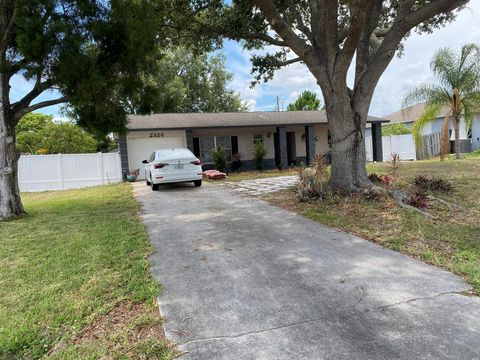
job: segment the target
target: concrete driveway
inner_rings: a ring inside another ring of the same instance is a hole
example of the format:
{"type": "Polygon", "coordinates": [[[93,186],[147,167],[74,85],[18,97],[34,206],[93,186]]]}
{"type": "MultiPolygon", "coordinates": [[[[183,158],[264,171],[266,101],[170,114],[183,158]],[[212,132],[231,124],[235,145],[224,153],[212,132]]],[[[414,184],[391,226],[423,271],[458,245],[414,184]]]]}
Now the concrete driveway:
{"type": "Polygon", "coordinates": [[[134,192],[143,205],[143,219],[156,252],[152,256],[153,275],[164,287],[159,302],[167,337],[177,343],[184,359],[480,359],[480,299],[459,294],[469,288],[460,277],[424,264],[356,237],[324,226],[256,199],[235,194],[232,190],[208,184],[198,189],[191,185],[167,186],[154,193],[142,183],[135,183],[134,192]]]}

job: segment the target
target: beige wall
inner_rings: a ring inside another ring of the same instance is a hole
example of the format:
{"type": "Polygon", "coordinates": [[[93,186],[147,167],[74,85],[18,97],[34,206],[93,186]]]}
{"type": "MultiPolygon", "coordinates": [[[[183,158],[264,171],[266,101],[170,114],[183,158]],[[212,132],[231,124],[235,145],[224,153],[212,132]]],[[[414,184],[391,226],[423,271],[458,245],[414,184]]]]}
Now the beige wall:
{"type": "Polygon", "coordinates": [[[238,136],[238,147],[241,154],[241,160],[252,160],[253,156],[253,135],[263,135],[264,143],[267,152],[266,159],[274,159],[274,139],[275,127],[252,127],[250,128],[237,128],[215,129],[201,129],[193,130],[192,133],[193,137],[210,136],[238,136]]]}
{"type": "Polygon", "coordinates": [[[131,131],[127,133],[127,141],[128,143],[128,139],[132,139],[151,138],[150,135],[153,134],[161,134],[165,135],[162,137],[182,137],[184,140],[184,146],[186,146],[186,134],[185,130],[155,130],[153,131],[131,131]]]}
{"type": "MultiPolygon", "coordinates": [[[[263,135],[264,142],[267,152],[266,159],[271,159],[275,158],[274,141],[275,127],[251,127],[247,128],[206,129],[192,130],[193,137],[210,136],[238,136],[238,145],[242,160],[252,160],[253,150],[253,136],[259,134],[263,135]]],[[[184,142],[184,147],[186,147],[186,134],[185,130],[159,130],[155,131],[132,131],[127,134],[127,143],[129,139],[152,139],[149,134],[163,134],[163,138],[170,137],[181,137],[184,142]]],[[[330,149],[328,142],[328,124],[315,126],[315,133],[318,138],[316,145],[316,154],[326,154],[330,149]]],[[[305,126],[290,126],[285,128],[287,132],[295,131],[296,157],[306,157],[306,140],[301,136],[305,134],[305,126]]]]}
{"type": "Polygon", "coordinates": [[[323,124],[325,125],[316,125],[315,127],[315,131],[317,138],[318,136],[318,140],[316,143],[316,153],[322,155],[324,155],[328,153],[331,149],[328,143],[328,128],[329,128],[328,124],[323,124]]]}

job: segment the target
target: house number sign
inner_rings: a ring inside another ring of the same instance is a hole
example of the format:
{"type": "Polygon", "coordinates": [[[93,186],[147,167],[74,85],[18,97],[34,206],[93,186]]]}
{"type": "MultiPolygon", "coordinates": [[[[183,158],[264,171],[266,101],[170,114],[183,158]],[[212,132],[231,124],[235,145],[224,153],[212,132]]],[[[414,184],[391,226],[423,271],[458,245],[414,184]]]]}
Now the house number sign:
{"type": "Polygon", "coordinates": [[[155,138],[164,137],[164,133],[160,133],[156,132],[154,133],[150,133],[149,136],[151,138],[155,138]]]}

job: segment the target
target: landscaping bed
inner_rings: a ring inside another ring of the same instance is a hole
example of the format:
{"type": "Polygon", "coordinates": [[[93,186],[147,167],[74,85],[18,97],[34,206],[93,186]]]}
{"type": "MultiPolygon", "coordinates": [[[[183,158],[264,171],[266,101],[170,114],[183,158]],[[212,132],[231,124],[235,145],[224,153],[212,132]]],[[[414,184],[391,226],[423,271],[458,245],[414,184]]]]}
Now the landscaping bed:
{"type": "Polygon", "coordinates": [[[169,359],[175,357],[175,349],[164,339],[162,323],[155,300],[160,290],[159,286],[152,278],[149,269],[148,255],[151,251],[144,228],[138,216],[139,206],[132,196],[131,188],[127,183],[86,189],[23,194],[23,199],[28,215],[16,220],[0,222],[0,358],[19,358],[76,359],[109,358],[169,359]]]}
{"type": "MultiPolygon", "coordinates": [[[[383,196],[377,199],[371,199],[363,193],[345,197],[329,193],[320,201],[310,203],[300,202],[294,189],[267,195],[264,199],[278,206],[286,208],[329,226],[344,230],[387,247],[420,259],[428,263],[439,266],[465,277],[466,281],[472,285],[476,294],[480,294],[480,157],[468,156],[465,160],[401,162],[398,172],[398,178],[394,185],[383,186],[387,188],[393,187],[407,191],[412,191],[414,179],[419,175],[444,179],[453,184],[453,190],[447,193],[427,191],[429,199],[425,210],[431,217],[426,216],[418,212],[402,208],[391,197],[383,196]]],[[[368,164],[369,173],[374,173],[380,176],[390,174],[392,165],[388,163],[368,164]]]]}

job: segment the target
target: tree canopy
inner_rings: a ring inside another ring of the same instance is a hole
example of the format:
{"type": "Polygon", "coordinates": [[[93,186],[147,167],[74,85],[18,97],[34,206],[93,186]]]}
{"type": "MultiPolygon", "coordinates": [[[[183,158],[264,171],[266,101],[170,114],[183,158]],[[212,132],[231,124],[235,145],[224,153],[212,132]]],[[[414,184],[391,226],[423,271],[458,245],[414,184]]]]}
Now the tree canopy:
{"type": "Polygon", "coordinates": [[[54,154],[61,153],[65,154],[74,153],[89,153],[96,152],[98,145],[94,137],[72,122],[54,122],[52,116],[38,113],[30,113],[23,116],[17,125],[17,135],[16,140],[17,144],[17,148],[21,153],[28,154],[54,154]]]}
{"type": "Polygon", "coordinates": [[[303,91],[301,95],[297,99],[294,103],[289,104],[286,111],[293,111],[297,110],[298,111],[319,110],[322,101],[318,98],[316,93],[309,91],[303,91]]]}
{"type": "Polygon", "coordinates": [[[249,110],[236,93],[227,87],[234,76],[225,69],[225,57],[220,54],[197,53],[184,47],[179,47],[164,51],[161,59],[156,62],[154,71],[142,72],[140,76],[145,86],[130,98],[126,106],[131,113],[194,112],[236,112],[249,110]]]}
{"type": "Polygon", "coordinates": [[[449,151],[449,128],[450,118],[453,118],[457,158],[460,158],[459,130],[461,118],[465,120],[467,130],[471,128],[474,114],[480,110],[480,46],[473,44],[468,44],[463,46],[458,54],[450,48],[443,48],[436,52],[431,62],[431,69],[438,82],[434,84],[421,84],[407,93],[404,100],[404,106],[408,108],[420,102],[425,102],[425,107],[420,116],[415,122],[412,130],[418,146],[422,143],[423,130],[427,124],[435,120],[443,109],[447,109],[442,132],[442,159],[449,151]]]}

